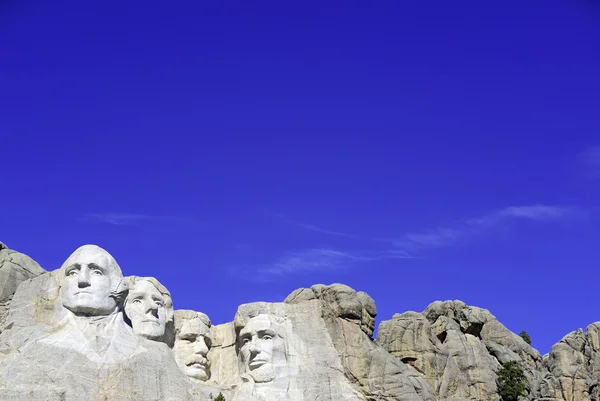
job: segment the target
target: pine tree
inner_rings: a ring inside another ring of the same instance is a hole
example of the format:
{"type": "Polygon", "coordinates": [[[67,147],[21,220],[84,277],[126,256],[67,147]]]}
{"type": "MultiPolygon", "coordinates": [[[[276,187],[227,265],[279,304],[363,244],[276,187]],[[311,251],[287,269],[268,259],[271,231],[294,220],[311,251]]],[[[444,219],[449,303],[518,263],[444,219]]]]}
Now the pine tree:
{"type": "Polygon", "coordinates": [[[528,333],[524,330],[522,330],[519,335],[520,337],[524,339],[524,340],[527,344],[531,345],[531,339],[528,333]]]}
{"type": "Polygon", "coordinates": [[[518,397],[526,394],[526,378],[522,370],[515,361],[511,361],[504,364],[501,369],[497,372],[498,378],[498,388],[500,397],[504,401],[517,401],[518,397]]]}
{"type": "Polygon", "coordinates": [[[215,397],[214,401],[226,401],[225,397],[223,396],[221,392],[220,392],[216,398],[215,397]]]}

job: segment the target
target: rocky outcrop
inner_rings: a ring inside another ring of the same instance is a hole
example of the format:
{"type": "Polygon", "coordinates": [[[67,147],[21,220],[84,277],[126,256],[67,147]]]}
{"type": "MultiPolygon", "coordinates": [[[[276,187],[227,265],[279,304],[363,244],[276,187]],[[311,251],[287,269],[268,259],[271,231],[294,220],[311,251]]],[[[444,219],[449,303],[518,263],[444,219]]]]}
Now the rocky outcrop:
{"type": "Polygon", "coordinates": [[[291,304],[299,304],[318,301],[322,317],[326,325],[327,331],[340,358],[346,377],[357,386],[368,400],[435,400],[435,395],[430,387],[414,368],[395,359],[382,347],[372,340],[376,311],[374,300],[363,292],[357,292],[344,284],[334,284],[329,286],[321,285],[298,289],[288,296],[284,302],[291,304]]]}
{"type": "Polygon", "coordinates": [[[10,250],[4,243],[0,242],[0,328],[8,310],[8,305],[12,299],[15,292],[20,283],[31,278],[37,277],[46,271],[40,265],[28,256],[14,250],[10,250]]]}
{"type": "Polygon", "coordinates": [[[505,328],[489,311],[457,301],[435,301],[422,312],[403,312],[381,323],[373,340],[377,308],[371,296],[342,284],[322,285],[294,290],[281,304],[260,302],[240,305],[231,322],[214,326],[207,315],[198,311],[173,309],[177,299],[155,277],[124,277],[118,264],[108,252],[92,244],[78,248],[57,271],[46,272],[28,256],[9,250],[0,242],[0,400],[172,400],[203,401],[222,393],[228,401],[500,401],[497,373],[505,363],[516,362],[526,377],[526,392],[519,401],[600,401],[600,322],[568,334],[543,357],[518,335],[505,328]]]}
{"type": "Polygon", "coordinates": [[[550,373],[544,384],[544,397],[562,399],[566,401],[584,401],[600,399],[600,321],[588,326],[584,331],[580,329],[568,334],[552,347],[550,353],[544,357],[544,364],[550,373]]]}
{"type": "Polygon", "coordinates": [[[429,305],[422,313],[410,312],[394,315],[391,320],[382,322],[379,327],[376,341],[399,360],[414,367],[434,390],[439,400],[499,400],[496,373],[503,363],[515,360],[524,371],[528,381],[529,399],[537,399],[540,395],[540,385],[546,374],[541,355],[519,336],[511,332],[504,326],[487,310],[467,305],[460,301],[438,301],[429,305]]]}

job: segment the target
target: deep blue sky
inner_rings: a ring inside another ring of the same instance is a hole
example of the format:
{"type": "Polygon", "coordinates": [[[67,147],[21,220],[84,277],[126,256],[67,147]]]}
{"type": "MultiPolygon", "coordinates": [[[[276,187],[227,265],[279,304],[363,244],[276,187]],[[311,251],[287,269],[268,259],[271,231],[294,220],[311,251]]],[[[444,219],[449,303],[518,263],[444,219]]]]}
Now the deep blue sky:
{"type": "Polygon", "coordinates": [[[13,0],[0,7],[0,240],[36,259],[47,270],[57,269],[73,250],[84,243],[96,243],[113,253],[126,275],[154,275],[172,291],[176,308],[191,308],[207,313],[216,324],[231,320],[239,303],[261,300],[280,301],[295,288],[339,281],[369,293],[377,303],[380,321],[407,310],[421,311],[434,300],[458,299],[488,309],[515,333],[525,328],[543,354],[566,333],[600,319],[600,15],[600,6],[594,1],[556,0],[335,2],[240,1],[116,2],[13,0]]]}

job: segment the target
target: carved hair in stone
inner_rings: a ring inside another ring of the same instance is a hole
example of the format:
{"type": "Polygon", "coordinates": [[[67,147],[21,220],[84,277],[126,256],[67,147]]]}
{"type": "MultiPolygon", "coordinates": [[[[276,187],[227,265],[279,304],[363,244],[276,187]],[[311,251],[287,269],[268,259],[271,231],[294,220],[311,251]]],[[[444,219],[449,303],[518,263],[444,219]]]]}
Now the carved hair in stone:
{"type": "Polygon", "coordinates": [[[287,345],[285,337],[286,330],[284,318],[275,316],[268,310],[268,304],[256,303],[243,305],[239,308],[234,320],[234,324],[236,335],[236,350],[242,375],[247,375],[256,383],[263,383],[270,382],[277,378],[289,375],[287,357],[287,345]]]}
{"type": "Polygon", "coordinates": [[[188,377],[194,381],[207,381],[210,377],[210,364],[207,358],[212,342],[210,335],[211,322],[206,314],[189,310],[176,310],[174,314],[175,330],[175,340],[173,350],[176,361],[180,368],[188,377]]]}
{"type": "Polygon", "coordinates": [[[170,347],[173,345],[174,313],[172,300],[170,292],[157,280],[152,277],[145,277],[129,276],[128,279],[129,292],[124,305],[125,314],[129,320],[134,332],[138,335],[154,341],[166,342],[170,347]]]}
{"type": "Polygon", "coordinates": [[[114,258],[106,250],[94,245],[83,245],[69,256],[60,269],[60,275],[62,305],[76,315],[85,316],[97,316],[108,315],[118,310],[127,292],[127,283],[123,278],[121,270],[114,258]]]}

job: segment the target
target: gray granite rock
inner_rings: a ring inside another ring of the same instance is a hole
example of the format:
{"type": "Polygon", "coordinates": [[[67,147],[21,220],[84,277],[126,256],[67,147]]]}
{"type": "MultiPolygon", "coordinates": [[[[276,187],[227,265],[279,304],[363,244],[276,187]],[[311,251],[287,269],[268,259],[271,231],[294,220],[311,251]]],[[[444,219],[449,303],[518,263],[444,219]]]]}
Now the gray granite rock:
{"type": "Polygon", "coordinates": [[[542,381],[552,382],[544,365],[541,355],[519,336],[511,332],[504,326],[487,310],[466,305],[463,301],[436,301],[428,306],[422,313],[410,312],[394,315],[391,320],[381,322],[376,341],[397,358],[407,364],[415,367],[434,390],[439,400],[499,400],[496,373],[504,363],[515,360],[523,370],[527,379],[528,399],[538,399],[541,395],[542,381]]]}
{"type": "Polygon", "coordinates": [[[45,272],[35,261],[0,244],[0,400],[99,400],[105,401],[162,400],[205,401],[222,392],[228,401],[498,401],[497,373],[504,363],[516,362],[526,375],[527,394],[519,400],[585,401],[600,400],[600,321],[567,335],[544,356],[499,322],[489,311],[457,301],[435,301],[422,312],[405,312],[381,322],[373,340],[377,308],[371,296],[342,284],[320,285],[294,290],[282,303],[254,303],[241,305],[229,323],[213,325],[207,315],[193,310],[175,310],[171,293],[153,277],[124,277],[118,264],[108,252],[92,244],[78,248],[57,271],[45,272]]]}
{"type": "Polygon", "coordinates": [[[9,249],[4,243],[0,242],[0,329],[8,311],[8,306],[19,284],[27,280],[38,276],[46,272],[40,265],[27,255],[18,252],[14,250],[9,249]]]}

